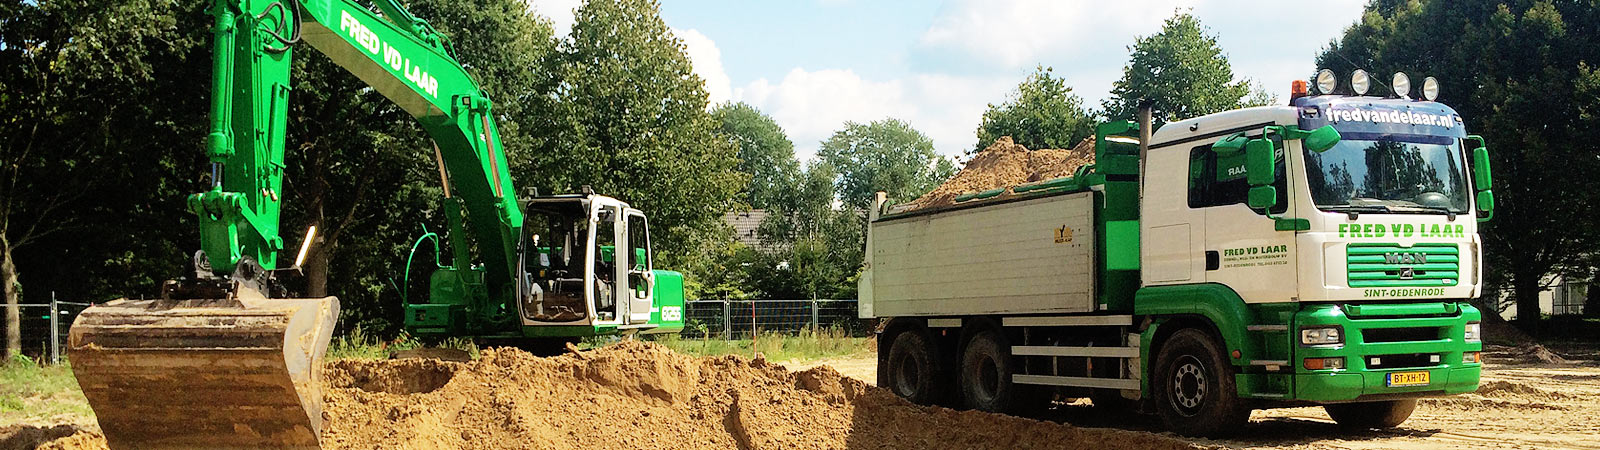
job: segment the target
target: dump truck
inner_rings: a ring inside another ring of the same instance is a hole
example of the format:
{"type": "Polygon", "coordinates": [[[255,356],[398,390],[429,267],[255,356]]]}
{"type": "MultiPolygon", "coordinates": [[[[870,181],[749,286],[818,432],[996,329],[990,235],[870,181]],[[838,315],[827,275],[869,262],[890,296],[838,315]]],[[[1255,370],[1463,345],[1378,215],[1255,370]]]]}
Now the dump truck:
{"type": "Polygon", "coordinates": [[[211,111],[205,150],[211,165],[209,190],[188,196],[183,203],[199,224],[200,245],[185,276],[164,284],[159,300],[115,300],[83,310],[70,328],[68,350],[75,376],[111,448],[319,448],[322,418],[319,368],[340,312],[337,298],[297,298],[296,279],[316,231],[309,227],[292,262],[280,257],[286,246],[281,226],[286,128],[292,53],[303,40],[417,120],[434,144],[417,151],[431,154],[438,169],[445,233],[424,232],[399,270],[405,330],[422,339],[469,338],[484,344],[544,348],[591,335],[673,333],[683,328],[683,275],[654,267],[646,216],[624,201],[591,192],[551,196],[525,195],[516,189],[496,124],[493,104],[442,32],[408,12],[398,0],[375,0],[374,9],[352,0],[214,0],[208,12],[213,18],[211,111]],[[426,292],[410,295],[412,265],[426,263],[432,255],[426,292]]]}
{"type": "Polygon", "coordinates": [[[1170,123],[1153,130],[1148,121],[1113,121],[1096,126],[1094,162],[1065,177],[964,194],[948,207],[889,206],[881,193],[869,211],[865,267],[860,279],[860,317],[880,319],[877,382],[911,401],[1024,414],[1058,397],[1090,398],[1096,407],[1130,407],[1159,414],[1165,426],[1184,435],[1215,436],[1240,429],[1253,409],[1321,405],[1337,423],[1355,427],[1394,427],[1410,416],[1417,398],[1476,391],[1481,371],[1480,312],[1468,302],[1482,290],[1483,262],[1477,223],[1492,218],[1493,197],[1487,148],[1452,108],[1435,101],[1437,81],[1426,79],[1421,98],[1413,98],[1402,73],[1391,96],[1366,95],[1370,76],[1360,71],[1348,89],[1322,71],[1316,96],[1299,80],[1289,104],[1238,109],[1170,123]]]}

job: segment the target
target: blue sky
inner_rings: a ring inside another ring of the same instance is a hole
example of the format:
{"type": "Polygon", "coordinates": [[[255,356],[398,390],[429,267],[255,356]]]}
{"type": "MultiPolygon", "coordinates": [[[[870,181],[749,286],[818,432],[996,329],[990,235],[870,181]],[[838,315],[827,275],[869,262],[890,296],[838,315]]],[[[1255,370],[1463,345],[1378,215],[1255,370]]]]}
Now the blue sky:
{"type": "MultiPolygon", "coordinates": [[[[988,104],[1001,101],[1038,64],[1052,67],[1088,105],[1098,106],[1120,74],[1135,37],[1153,34],[1176,11],[1191,12],[1216,35],[1238,78],[1252,80],[1285,100],[1291,80],[1312,74],[1315,54],[1361,16],[1364,0],[1324,0],[1316,3],[1260,0],[1123,0],[1109,3],[1071,0],[966,0],[934,1],[801,0],[785,1],[663,0],[662,16],[685,46],[714,103],[728,100],[749,102],[774,118],[787,132],[801,160],[812,158],[821,141],[850,121],[864,122],[890,117],[905,120],[932,138],[939,153],[958,155],[976,144],[975,131],[988,104]]],[[[536,11],[551,18],[559,34],[566,34],[580,0],[530,0],[536,11]]]]}

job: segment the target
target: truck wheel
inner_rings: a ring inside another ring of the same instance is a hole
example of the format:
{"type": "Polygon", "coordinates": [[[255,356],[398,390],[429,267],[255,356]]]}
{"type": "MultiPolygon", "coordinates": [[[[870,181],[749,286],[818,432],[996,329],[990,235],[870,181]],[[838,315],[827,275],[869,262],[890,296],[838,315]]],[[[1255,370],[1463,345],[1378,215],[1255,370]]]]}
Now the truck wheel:
{"type": "Polygon", "coordinates": [[[921,332],[909,331],[896,335],[890,348],[886,367],[887,373],[883,380],[894,393],[915,403],[929,405],[937,401],[937,394],[942,390],[939,381],[941,370],[933,345],[921,332]]]}
{"type": "Polygon", "coordinates": [[[1415,399],[1337,404],[1324,405],[1327,414],[1340,425],[1347,428],[1365,429],[1370,428],[1393,428],[1407,420],[1414,410],[1417,402],[1415,399]]]}
{"type": "Polygon", "coordinates": [[[984,331],[974,336],[968,343],[963,353],[959,380],[965,406],[971,409],[989,412],[1018,413],[1015,401],[1020,387],[1012,383],[1012,376],[1016,371],[1000,336],[995,331],[984,331]]]}
{"type": "Polygon", "coordinates": [[[1171,430],[1183,435],[1212,437],[1236,431],[1249,421],[1250,410],[1238,399],[1233,372],[1220,345],[1206,333],[1196,329],[1184,329],[1173,334],[1160,348],[1155,376],[1151,381],[1151,389],[1156,400],[1156,407],[1165,425],[1171,430]]]}

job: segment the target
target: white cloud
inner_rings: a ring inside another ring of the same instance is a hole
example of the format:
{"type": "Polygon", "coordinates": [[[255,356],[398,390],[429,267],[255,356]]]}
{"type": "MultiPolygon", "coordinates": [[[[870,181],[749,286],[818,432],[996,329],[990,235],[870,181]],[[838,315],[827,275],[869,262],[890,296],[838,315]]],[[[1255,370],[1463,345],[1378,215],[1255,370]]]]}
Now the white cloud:
{"type": "Polygon", "coordinates": [[[575,10],[581,6],[583,0],[524,0],[537,13],[551,19],[555,36],[560,37],[568,35],[575,21],[575,10]]]}
{"type": "Polygon", "coordinates": [[[921,61],[937,66],[1027,69],[1038,63],[1054,67],[1092,107],[1106,97],[1127,58],[1126,48],[1138,37],[1158,32],[1163,22],[1176,11],[1192,12],[1219,40],[1219,44],[1232,63],[1237,76],[1261,82],[1270,91],[1286,97],[1290,80],[1309,76],[1313,58],[1322,45],[1360,17],[1366,0],[1323,0],[1309,14],[1296,15],[1292,24],[1264,18],[1287,7],[1279,0],[1120,0],[1114,9],[1094,2],[1045,0],[955,0],[945,6],[919,38],[914,52],[921,61]]]}
{"type": "Polygon", "coordinates": [[[849,70],[834,69],[811,71],[796,67],[777,82],[762,78],[734,90],[735,99],[750,103],[773,117],[796,145],[797,156],[803,160],[812,159],[823,141],[849,121],[864,123],[891,117],[903,120],[930,137],[940,153],[954,155],[962,152],[975,143],[975,128],[987,103],[1002,96],[1016,80],[940,75],[917,75],[891,80],[868,80],[849,70]]]}
{"type": "Polygon", "coordinates": [[[721,57],[721,52],[713,40],[694,29],[682,30],[673,29],[673,34],[683,40],[686,53],[692,64],[694,73],[704,81],[704,86],[709,96],[709,105],[713,106],[730,99],[732,94],[731,81],[724,68],[721,57]]]}

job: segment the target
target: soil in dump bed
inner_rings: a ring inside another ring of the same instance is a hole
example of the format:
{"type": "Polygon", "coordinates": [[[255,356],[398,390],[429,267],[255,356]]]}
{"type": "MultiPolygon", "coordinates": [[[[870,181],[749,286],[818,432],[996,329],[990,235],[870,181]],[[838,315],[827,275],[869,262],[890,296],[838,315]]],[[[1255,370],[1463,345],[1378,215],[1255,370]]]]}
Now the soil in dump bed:
{"type": "Polygon", "coordinates": [[[950,179],[932,191],[909,203],[910,210],[941,207],[953,205],[957,196],[970,193],[1069,176],[1081,166],[1092,163],[1094,159],[1093,139],[1085,139],[1071,149],[1040,149],[1030,150],[1014,142],[1010,136],[999,138],[991,145],[975,155],[965,166],[950,179]]]}
{"type": "MultiPolygon", "coordinates": [[[[580,449],[655,448],[692,449],[910,449],[933,448],[1009,449],[1016,448],[1153,449],[1195,448],[1190,444],[1150,433],[1084,428],[994,414],[914,405],[885,390],[842,376],[826,366],[794,373],[772,363],[733,356],[693,358],[650,344],[628,341],[591,351],[543,359],[515,349],[486,350],[477,362],[459,363],[432,360],[336,361],[326,365],[324,447],[338,449],[400,448],[485,449],[580,449]]],[[[103,437],[84,431],[43,448],[104,448],[103,437]]]]}

